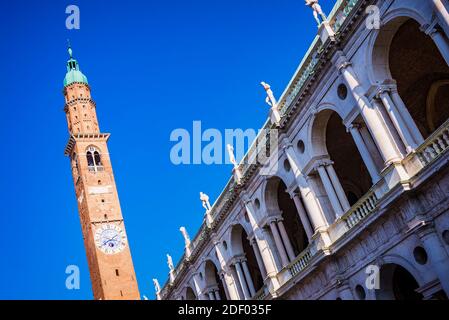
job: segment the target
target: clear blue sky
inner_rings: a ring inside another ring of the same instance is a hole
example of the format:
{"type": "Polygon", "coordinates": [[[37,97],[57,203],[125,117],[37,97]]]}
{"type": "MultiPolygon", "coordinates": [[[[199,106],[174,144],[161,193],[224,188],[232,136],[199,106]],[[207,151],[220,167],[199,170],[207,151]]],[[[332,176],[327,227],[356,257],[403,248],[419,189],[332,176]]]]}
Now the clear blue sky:
{"type": "MultiPolygon", "coordinates": [[[[162,285],[167,278],[166,253],[171,253],[176,263],[183,252],[183,241],[178,229],[184,224],[193,238],[202,220],[204,211],[199,200],[199,190],[208,193],[213,203],[230,176],[230,165],[173,166],[170,161],[170,134],[173,129],[185,128],[191,131],[193,120],[201,120],[204,128],[250,128],[259,129],[268,115],[264,92],[259,83],[263,80],[271,84],[276,95],[280,96],[316,33],[316,26],[311,12],[301,0],[241,0],[219,1],[214,0],[114,1],[32,1],[16,0],[0,2],[0,67],[1,144],[0,171],[1,218],[0,245],[2,257],[0,265],[0,299],[92,299],[92,294],[69,162],[62,154],[68,137],[62,92],[67,58],[66,39],[70,38],[77,59],[91,86],[102,131],[112,133],[109,147],[141,294],[154,297],[151,278],[158,277],[162,285]],[[81,290],[71,292],[65,288],[65,267],[74,264],[81,268],[81,290]],[[81,9],[81,30],[65,29],[65,7],[76,3],[81,9]]],[[[329,12],[335,1],[321,0],[323,8],[329,12]]]]}

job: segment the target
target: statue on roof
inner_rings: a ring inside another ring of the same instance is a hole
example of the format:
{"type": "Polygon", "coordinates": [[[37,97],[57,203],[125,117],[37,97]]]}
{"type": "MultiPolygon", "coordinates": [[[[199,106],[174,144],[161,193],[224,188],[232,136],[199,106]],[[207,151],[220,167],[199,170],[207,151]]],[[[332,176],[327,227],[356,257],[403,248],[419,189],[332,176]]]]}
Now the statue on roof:
{"type": "Polygon", "coordinates": [[[185,227],[181,227],[180,229],[180,233],[181,232],[183,236],[185,241],[185,245],[186,247],[190,246],[191,241],[189,236],[187,232],[185,227]]]}
{"type": "Polygon", "coordinates": [[[153,283],[155,288],[156,293],[160,293],[161,292],[161,288],[157,279],[153,279],[153,283]]]}
{"type": "Polygon", "coordinates": [[[211,209],[211,206],[209,200],[209,196],[206,194],[202,192],[200,192],[200,199],[202,202],[203,207],[205,208],[208,213],[211,209]]]}
{"type": "Polygon", "coordinates": [[[264,82],[261,82],[261,84],[264,88],[267,94],[266,100],[265,100],[267,104],[271,107],[277,107],[277,102],[275,98],[272,90],[270,85],[264,82]]]}
{"type": "Polygon", "coordinates": [[[167,255],[167,263],[170,270],[170,271],[174,271],[174,265],[172,257],[168,254],[167,255]]]}
{"type": "Polygon", "coordinates": [[[313,9],[313,13],[314,17],[318,24],[318,25],[322,25],[320,24],[328,19],[327,18],[318,2],[318,0],[305,0],[307,6],[311,7],[313,9]],[[320,20],[320,16],[322,20],[321,22],[320,20]]]}
{"type": "Polygon", "coordinates": [[[229,154],[229,159],[231,163],[232,165],[233,163],[234,167],[236,167],[238,166],[237,162],[235,158],[234,149],[232,145],[228,144],[227,146],[228,156],[229,154]]]}

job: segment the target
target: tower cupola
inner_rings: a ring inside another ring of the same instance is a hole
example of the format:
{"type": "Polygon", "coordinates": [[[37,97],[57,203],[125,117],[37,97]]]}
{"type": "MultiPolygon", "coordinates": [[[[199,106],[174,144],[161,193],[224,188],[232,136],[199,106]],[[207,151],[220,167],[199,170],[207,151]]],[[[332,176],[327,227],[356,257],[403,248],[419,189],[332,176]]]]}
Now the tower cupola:
{"type": "Polygon", "coordinates": [[[73,83],[81,83],[88,84],[88,82],[87,78],[80,70],[79,65],[76,59],[73,58],[73,54],[72,49],[69,44],[68,51],[70,59],[67,62],[67,72],[64,79],[64,87],[66,87],[73,83]]]}

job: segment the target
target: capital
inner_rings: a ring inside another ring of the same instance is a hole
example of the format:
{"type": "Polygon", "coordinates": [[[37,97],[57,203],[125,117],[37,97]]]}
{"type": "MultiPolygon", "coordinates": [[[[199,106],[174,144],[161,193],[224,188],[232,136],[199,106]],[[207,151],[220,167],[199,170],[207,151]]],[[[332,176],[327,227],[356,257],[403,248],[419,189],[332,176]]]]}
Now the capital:
{"type": "Polygon", "coordinates": [[[337,70],[341,72],[344,69],[352,65],[352,64],[344,54],[342,51],[338,51],[332,60],[334,65],[337,69],[337,70]]]}

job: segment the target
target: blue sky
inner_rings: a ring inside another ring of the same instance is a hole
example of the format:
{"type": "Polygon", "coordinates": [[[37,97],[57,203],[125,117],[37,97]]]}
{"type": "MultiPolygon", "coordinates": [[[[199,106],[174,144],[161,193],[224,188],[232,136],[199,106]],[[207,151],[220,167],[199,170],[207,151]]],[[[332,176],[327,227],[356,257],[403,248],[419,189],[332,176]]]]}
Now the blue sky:
{"type": "MultiPolygon", "coordinates": [[[[170,133],[177,128],[184,128],[192,132],[192,121],[200,120],[204,129],[261,128],[268,115],[264,92],[259,83],[263,80],[271,84],[277,97],[282,93],[316,33],[316,26],[311,12],[301,0],[241,0],[219,1],[208,0],[120,1],[16,1],[0,2],[0,95],[2,155],[0,159],[1,229],[0,299],[92,299],[92,294],[69,163],[63,152],[68,136],[62,92],[67,58],[66,39],[71,39],[75,57],[89,80],[102,131],[112,133],[109,147],[141,294],[154,298],[153,276],[164,283],[168,273],[165,254],[170,253],[176,262],[183,253],[183,241],[178,228],[184,224],[193,238],[203,218],[204,211],[199,200],[199,191],[208,192],[212,203],[229,179],[232,167],[228,165],[202,165],[174,166],[170,160],[170,133]],[[65,8],[70,4],[79,5],[81,13],[81,30],[65,29],[65,8]],[[81,289],[69,291],[65,287],[65,270],[67,265],[78,265],[81,270],[81,289]]],[[[321,0],[323,8],[328,14],[335,1],[321,0]]]]}

